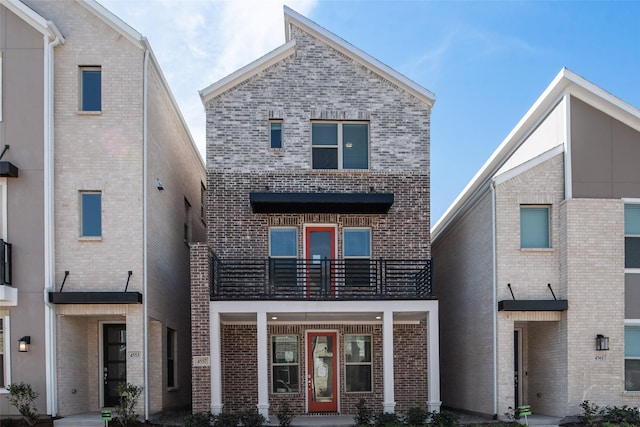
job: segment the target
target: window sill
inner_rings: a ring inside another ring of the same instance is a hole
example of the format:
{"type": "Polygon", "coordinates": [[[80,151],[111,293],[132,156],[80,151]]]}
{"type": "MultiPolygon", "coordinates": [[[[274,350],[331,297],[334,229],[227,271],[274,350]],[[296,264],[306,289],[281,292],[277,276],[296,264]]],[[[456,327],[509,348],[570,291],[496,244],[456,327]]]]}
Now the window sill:
{"type": "Polygon", "coordinates": [[[554,248],[520,248],[520,251],[523,252],[554,252],[554,248]]]}
{"type": "Polygon", "coordinates": [[[360,394],[365,395],[369,395],[373,393],[373,391],[345,391],[345,394],[353,395],[360,394]]]}
{"type": "Polygon", "coordinates": [[[179,386],[176,386],[172,387],[168,387],[167,390],[169,392],[177,392],[181,389],[180,388],[179,386]]]}
{"type": "Polygon", "coordinates": [[[100,116],[102,115],[102,111],[87,111],[79,110],[77,113],[77,115],[86,116],[100,116]]]}
{"type": "Polygon", "coordinates": [[[625,274],[640,274],[640,268],[625,268],[624,271],[625,274]]]}
{"type": "Polygon", "coordinates": [[[7,394],[10,392],[5,388],[0,388],[0,394],[7,394]]]}
{"type": "Polygon", "coordinates": [[[102,236],[80,236],[79,239],[79,241],[102,241],[102,236]]]}

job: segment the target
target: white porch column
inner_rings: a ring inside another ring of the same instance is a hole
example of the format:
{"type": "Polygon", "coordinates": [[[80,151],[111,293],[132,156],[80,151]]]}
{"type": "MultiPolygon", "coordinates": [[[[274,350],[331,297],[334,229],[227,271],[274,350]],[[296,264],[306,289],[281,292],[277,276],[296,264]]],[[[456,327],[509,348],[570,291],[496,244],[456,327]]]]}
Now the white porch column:
{"type": "Polygon", "coordinates": [[[428,411],[440,411],[441,403],[440,391],[439,350],[439,319],[438,306],[436,302],[427,314],[428,336],[427,342],[428,360],[428,400],[427,405],[428,411]]]}
{"type": "Polygon", "coordinates": [[[394,381],[394,357],[393,334],[393,311],[384,311],[383,314],[383,411],[389,413],[395,413],[394,381]]]}
{"type": "Polygon", "coordinates": [[[269,418],[269,406],[268,393],[269,389],[268,378],[268,357],[269,359],[268,346],[267,313],[265,312],[256,312],[257,328],[257,357],[258,379],[258,402],[257,406],[258,412],[268,420],[269,418]]]}
{"type": "Polygon", "coordinates": [[[212,309],[210,313],[210,320],[211,340],[210,345],[211,393],[211,412],[214,414],[218,414],[222,413],[223,404],[222,401],[222,384],[221,380],[222,376],[221,347],[221,330],[220,313],[212,309]]]}

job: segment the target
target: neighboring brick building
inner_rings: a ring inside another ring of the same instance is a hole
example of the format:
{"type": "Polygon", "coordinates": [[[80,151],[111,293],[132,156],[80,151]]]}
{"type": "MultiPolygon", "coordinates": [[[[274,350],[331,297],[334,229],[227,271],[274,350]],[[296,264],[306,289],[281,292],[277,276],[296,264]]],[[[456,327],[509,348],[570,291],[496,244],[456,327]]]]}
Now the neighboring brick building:
{"type": "Polygon", "coordinates": [[[581,414],[580,403],[586,400],[601,405],[640,405],[640,254],[640,168],[636,165],[640,155],[640,111],[564,68],[432,229],[433,254],[439,268],[436,277],[441,305],[441,333],[448,338],[441,345],[442,395],[443,405],[501,417],[517,405],[530,404],[534,412],[558,416],[581,414]],[[607,350],[598,349],[608,340],[607,350]]]}
{"type": "MultiPolygon", "coordinates": [[[[3,380],[2,388],[10,382],[28,382],[39,394],[38,409],[42,414],[67,415],[92,411],[115,405],[115,386],[126,381],[145,388],[137,412],[145,415],[173,407],[189,407],[191,398],[189,291],[189,242],[205,240],[204,209],[204,165],[146,39],[94,1],[0,0],[0,49],[3,102],[0,119],[0,145],[11,145],[2,160],[19,168],[19,175],[0,178],[0,189],[3,193],[2,238],[12,244],[12,283],[2,280],[2,296],[3,380]],[[17,339],[30,336],[29,352],[17,353],[17,339]]],[[[4,398],[0,398],[0,415],[16,414],[4,398]]]]}
{"type": "Polygon", "coordinates": [[[412,407],[439,410],[438,301],[432,296],[429,225],[429,170],[430,118],[433,94],[304,17],[285,7],[286,44],[200,92],[207,116],[208,245],[192,245],[193,410],[218,412],[254,409],[267,416],[286,400],[296,413],[355,413],[355,406],[362,397],[376,411],[405,412],[412,407]]]}

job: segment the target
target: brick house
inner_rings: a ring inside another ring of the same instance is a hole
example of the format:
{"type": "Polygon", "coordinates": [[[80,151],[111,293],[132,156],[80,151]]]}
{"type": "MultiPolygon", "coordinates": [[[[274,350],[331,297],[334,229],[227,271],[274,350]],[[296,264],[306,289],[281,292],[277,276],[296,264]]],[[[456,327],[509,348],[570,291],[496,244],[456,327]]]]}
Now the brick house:
{"type": "Polygon", "coordinates": [[[449,338],[441,346],[442,397],[443,405],[501,417],[517,405],[530,404],[534,412],[557,416],[581,414],[580,403],[586,399],[599,405],[640,405],[640,316],[639,303],[640,169],[636,164],[640,154],[640,111],[570,71],[563,69],[432,229],[441,312],[441,333],[449,338]]]}
{"type": "Polygon", "coordinates": [[[360,398],[376,411],[403,412],[414,406],[436,411],[439,407],[438,303],[431,291],[429,216],[429,165],[430,115],[434,100],[433,94],[308,19],[285,7],[285,44],[200,92],[207,116],[207,244],[192,244],[193,410],[218,413],[255,409],[267,417],[286,401],[296,414],[315,413],[353,414],[360,398]]]}
{"type": "Polygon", "coordinates": [[[4,259],[0,289],[0,335],[1,339],[0,416],[17,414],[4,397],[7,383],[28,382],[40,396],[37,402],[39,413],[64,416],[115,406],[117,385],[126,381],[145,388],[137,411],[145,416],[170,407],[189,407],[191,398],[189,294],[189,242],[205,240],[204,207],[205,167],[146,39],[94,1],[0,0],[0,75],[2,91],[0,110],[0,145],[9,147],[0,162],[1,237],[4,259]],[[18,338],[29,337],[28,352],[19,352],[18,338]]]}

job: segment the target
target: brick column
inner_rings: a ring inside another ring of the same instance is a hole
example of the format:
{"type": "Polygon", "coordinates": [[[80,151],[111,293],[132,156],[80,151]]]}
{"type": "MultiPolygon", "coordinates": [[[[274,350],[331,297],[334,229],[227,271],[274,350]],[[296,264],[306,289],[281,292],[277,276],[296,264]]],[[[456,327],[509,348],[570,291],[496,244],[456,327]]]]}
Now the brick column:
{"type": "Polygon", "coordinates": [[[191,297],[192,366],[192,412],[207,412],[211,410],[211,394],[210,339],[210,280],[211,276],[210,253],[208,245],[204,243],[192,243],[190,247],[191,297]]]}

